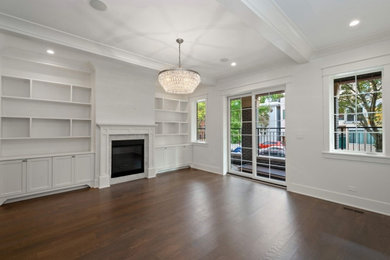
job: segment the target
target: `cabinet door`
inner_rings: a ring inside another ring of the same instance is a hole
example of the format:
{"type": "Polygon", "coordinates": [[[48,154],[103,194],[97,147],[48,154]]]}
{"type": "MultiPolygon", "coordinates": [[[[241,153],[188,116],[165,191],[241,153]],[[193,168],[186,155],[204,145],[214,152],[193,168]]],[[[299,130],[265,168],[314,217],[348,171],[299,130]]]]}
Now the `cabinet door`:
{"type": "Polygon", "coordinates": [[[165,167],[165,157],[164,159],[165,148],[156,148],[155,151],[155,167],[157,171],[163,170],[165,167]]]}
{"type": "Polygon", "coordinates": [[[52,187],[51,183],[52,183],[52,158],[40,158],[38,159],[31,159],[27,160],[27,192],[32,192],[46,190],[50,189],[52,187]]]}
{"type": "Polygon", "coordinates": [[[23,165],[23,160],[16,160],[14,161],[8,161],[0,162],[0,196],[8,196],[20,194],[24,193],[26,191],[25,182],[25,171],[23,165]]]}
{"type": "Polygon", "coordinates": [[[178,167],[189,166],[191,162],[192,158],[192,151],[190,146],[179,146],[181,147],[177,147],[178,151],[178,160],[177,165],[178,167]]]}
{"type": "Polygon", "coordinates": [[[165,149],[165,161],[166,163],[165,168],[168,169],[172,169],[177,167],[177,160],[178,162],[177,153],[177,147],[169,147],[165,149]]]}
{"type": "Polygon", "coordinates": [[[70,156],[65,156],[61,157],[53,157],[53,187],[59,187],[68,186],[72,184],[73,182],[73,168],[72,157],[70,156]]]}
{"type": "Polygon", "coordinates": [[[76,155],[74,159],[75,167],[75,183],[78,184],[87,184],[91,185],[93,181],[94,177],[94,155],[92,154],[88,154],[84,155],[76,155]]]}

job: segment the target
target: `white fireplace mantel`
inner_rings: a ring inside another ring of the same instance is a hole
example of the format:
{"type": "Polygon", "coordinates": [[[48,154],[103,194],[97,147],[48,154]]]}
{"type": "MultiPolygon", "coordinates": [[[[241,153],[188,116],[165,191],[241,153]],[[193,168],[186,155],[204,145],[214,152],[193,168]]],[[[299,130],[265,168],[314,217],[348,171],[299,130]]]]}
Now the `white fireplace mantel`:
{"type": "Polygon", "coordinates": [[[98,187],[101,188],[109,187],[111,178],[111,140],[121,138],[125,139],[132,136],[138,136],[143,135],[145,138],[145,159],[145,178],[152,178],[156,176],[156,172],[154,166],[154,145],[155,129],[155,125],[137,125],[115,124],[97,124],[99,128],[100,132],[97,142],[97,150],[100,160],[98,182],[98,187]]]}

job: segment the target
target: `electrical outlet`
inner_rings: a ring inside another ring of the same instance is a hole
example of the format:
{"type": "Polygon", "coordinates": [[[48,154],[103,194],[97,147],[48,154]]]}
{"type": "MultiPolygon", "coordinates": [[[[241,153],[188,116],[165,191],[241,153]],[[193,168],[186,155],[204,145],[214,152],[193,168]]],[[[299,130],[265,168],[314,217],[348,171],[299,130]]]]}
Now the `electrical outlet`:
{"type": "Polygon", "coordinates": [[[356,186],[348,186],[348,191],[353,192],[357,192],[357,190],[356,186]]]}

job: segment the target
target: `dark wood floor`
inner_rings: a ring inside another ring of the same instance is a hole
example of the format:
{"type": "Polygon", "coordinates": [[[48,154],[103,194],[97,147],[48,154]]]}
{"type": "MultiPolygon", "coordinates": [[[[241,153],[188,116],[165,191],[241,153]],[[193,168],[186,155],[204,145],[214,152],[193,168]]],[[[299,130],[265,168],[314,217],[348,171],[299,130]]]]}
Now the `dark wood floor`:
{"type": "Polygon", "coordinates": [[[183,170],[175,172],[163,174],[154,179],[142,180],[115,185],[110,188],[101,190],[95,189],[83,190],[10,204],[0,207],[0,259],[16,258],[21,259],[29,258],[68,259],[81,257],[88,259],[160,259],[390,259],[390,217],[367,212],[362,214],[345,209],[340,205],[286,192],[282,189],[269,186],[233,176],[224,177],[195,170],[183,170]]]}

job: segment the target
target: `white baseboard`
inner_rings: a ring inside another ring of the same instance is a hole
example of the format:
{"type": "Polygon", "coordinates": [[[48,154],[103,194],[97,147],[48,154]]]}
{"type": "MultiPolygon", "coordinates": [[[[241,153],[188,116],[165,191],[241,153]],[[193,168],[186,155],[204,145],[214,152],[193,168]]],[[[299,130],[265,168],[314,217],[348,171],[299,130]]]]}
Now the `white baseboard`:
{"type": "Polygon", "coordinates": [[[37,192],[33,194],[28,194],[20,196],[12,197],[7,199],[3,198],[0,199],[0,207],[3,203],[7,203],[5,204],[26,200],[41,197],[57,194],[86,188],[89,187],[89,188],[93,187],[92,182],[90,185],[86,184],[82,184],[71,187],[69,187],[59,188],[51,191],[43,192],[37,192]]]}
{"type": "Polygon", "coordinates": [[[203,164],[196,163],[192,163],[194,164],[191,164],[191,168],[192,168],[213,173],[221,175],[223,175],[222,171],[217,167],[203,164]]]}
{"type": "Polygon", "coordinates": [[[132,181],[145,178],[147,177],[145,173],[138,173],[140,174],[136,174],[124,176],[115,178],[111,178],[110,181],[110,185],[118,184],[121,183],[125,182],[132,181]]]}
{"type": "Polygon", "coordinates": [[[287,190],[292,192],[301,194],[321,199],[358,208],[390,216],[390,203],[365,198],[343,193],[317,188],[312,187],[300,184],[292,183],[288,183],[287,190]]]}
{"type": "Polygon", "coordinates": [[[157,170],[157,174],[165,173],[174,171],[188,168],[191,166],[187,165],[184,165],[186,166],[170,167],[165,169],[161,169],[157,170]]]}

